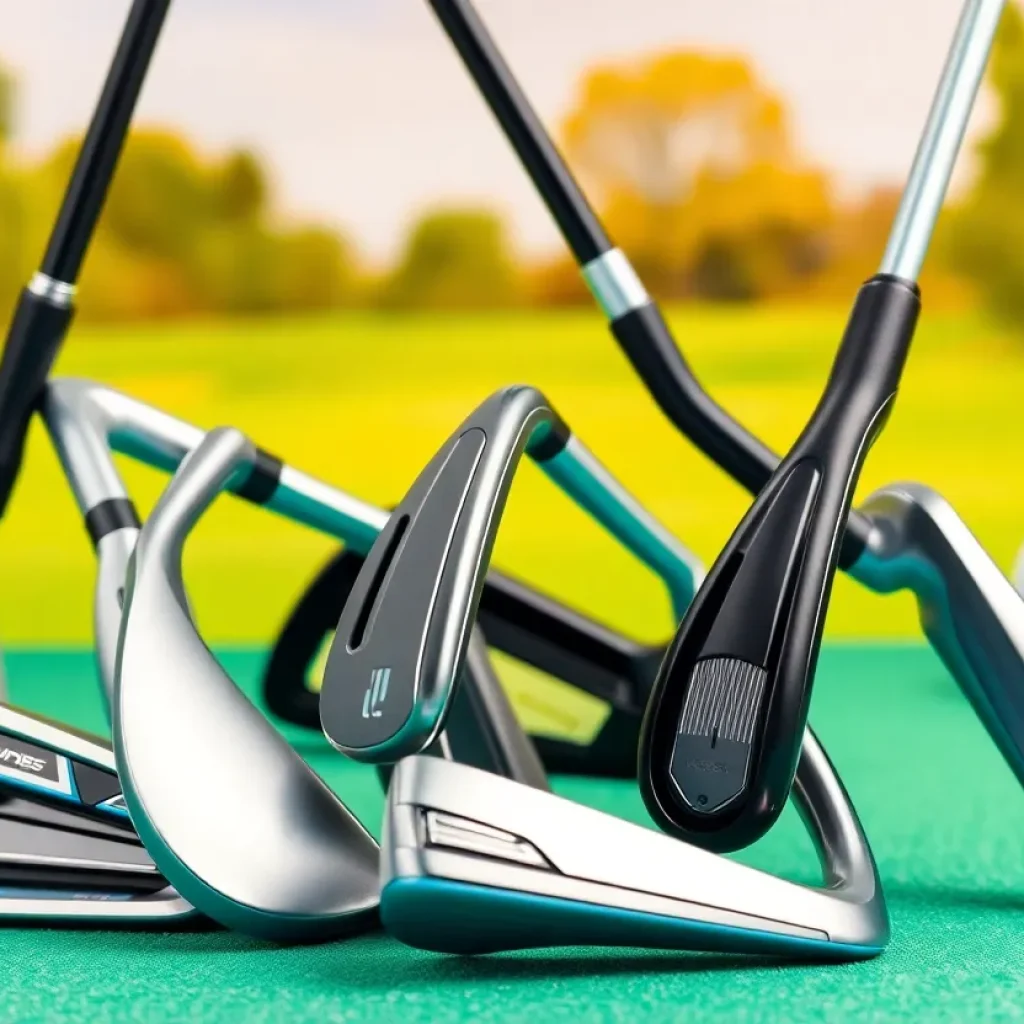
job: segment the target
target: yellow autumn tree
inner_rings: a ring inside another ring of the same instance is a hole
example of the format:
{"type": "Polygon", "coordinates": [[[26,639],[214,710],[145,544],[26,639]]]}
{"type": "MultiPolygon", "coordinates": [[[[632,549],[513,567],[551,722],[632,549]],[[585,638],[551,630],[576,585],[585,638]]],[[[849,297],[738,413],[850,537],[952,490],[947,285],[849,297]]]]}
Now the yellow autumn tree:
{"type": "Polygon", "coordinates": [[[563,125],[563,143],[568,156],[600,207],[615,238],[629,253],[648,283],[662,295],[731,299],[754,298],[785,291],[814,275],[826,258],[826,236],[834,211],[827,174],[805,162],[793,144],[783,101],[764,84],[744,58],[685,51],[650,56],[628,63],[594,68],[582,80],[573,109],[563,125]]]}

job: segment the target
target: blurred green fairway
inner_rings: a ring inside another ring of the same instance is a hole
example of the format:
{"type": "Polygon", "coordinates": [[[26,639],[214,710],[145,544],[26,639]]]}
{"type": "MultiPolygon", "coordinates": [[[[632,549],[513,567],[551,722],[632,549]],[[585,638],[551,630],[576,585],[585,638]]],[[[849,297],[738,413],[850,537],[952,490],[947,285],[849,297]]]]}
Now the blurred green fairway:
{"type": "MultiPolygon", "coordinates": [[[[397,501],[424,462],[474,405],[503,384],[528,383],[544,388],[584,441],[708,563],[747,507],[748,497],[671,429],[635,379],[595,313],[582,312],[406,317],[357,313],[321,319],[219,323],[108,329],[78,328],[61,358],[60,373],[97,378],[204,427],[234,424],[286,460],[364,499],[383,504],[397,501]]],[[[1024,389],[1024,352],[969,315],[925,315],[894,419],[868,461],[860,496],[883,484],[907,478],[925,481],[946,494],[1006,571],[1024,534],[1024,482],[1017,476],[1024,431],[1018,412],[1024,389]]],[[[672,324],[700,378],[730,411],[780,451],[791,442],[815,403],[845,320],[845,309],[687,309],[673,311],[672,324]]],[[[15,645],[81,645],[91,641],[92,552],[46,437],[34,428],[25,472],[0,535],[0,641],[15,645]]],[[[601,618],[651,640],[665,637],[671,625],[667,601],[659,585],[555,490],[539,471],[526,467],[518,478],[497,547],[495,563],[601,618]]],[[[335,543],[225,497],[196,529],[187,554],[187,581],[205,635],[212,642],[248,644],[265,641],[335,543]]],[[[913,637],[917,631],[914,603],[907,597],[879,598],[842,579],[835,590],[827,631],[834,637],[913,637]]],[[[124,474],[144,511],[161,487],[161,475],[129,465],[124,474]]]]}

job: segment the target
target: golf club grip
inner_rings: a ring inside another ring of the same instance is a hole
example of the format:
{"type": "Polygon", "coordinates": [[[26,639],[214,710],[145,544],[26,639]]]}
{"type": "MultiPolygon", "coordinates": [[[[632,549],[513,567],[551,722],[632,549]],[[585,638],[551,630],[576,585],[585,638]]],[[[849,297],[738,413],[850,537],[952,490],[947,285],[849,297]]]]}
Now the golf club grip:
{"type": "Polygon", "coordinates": [[[603,226],[590,205],[476,11],[468,0],[428,0],[431,7],[549,210],[576,259],[582,266],[606,252],[613,247],[603,226]]]}
{"type": "Polygon", "coordinates": [[[30,420],[74,314],[73,306],[37,294],[26,287],[21,293],[0,359],[0,518],[4,514],[20,470],[30,420]]]}
{"type": "Polygon", "coordinates": [[[640,785],[648,809],[662,828],[718,853],[742,848],[764,835],[780,814],[791,789],[803,738],[824,619],[838,558],[838,543],[863,461],[891,409],[920,308],[916,287],[892,278],[874,278],[861,289],[824,394],[808,426],[733,534],[683,621],[661,667],[641,730],[640,785]]]}
{"type": "MultiPolygon", "coordinates": [[[[670,422],[701,451],[752,494],[757,495],[766,484],[779,464],[779,457],[730,415],[703,389],[674,339],[658,305],[652,302],[612,321],[610,325],[613,336],[649,392],[670,422]]],[[[850,515],[839,558],[839,568],[846,570],[855,563],[867,545],[870,529],[869,521],[854,511],[850,515]]]]}

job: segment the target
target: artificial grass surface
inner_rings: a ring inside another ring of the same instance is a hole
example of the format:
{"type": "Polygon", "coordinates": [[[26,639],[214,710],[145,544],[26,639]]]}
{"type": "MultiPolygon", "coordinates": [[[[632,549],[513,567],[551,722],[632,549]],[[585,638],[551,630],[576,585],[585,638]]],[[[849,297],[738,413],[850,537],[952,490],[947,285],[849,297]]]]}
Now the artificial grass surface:
{"type": "MultiPolygon", "coordinates": [[[[742,516],[750,498],[672,430],[636,380],[596,312],[573,311],[447,316],[350,314],[321,319],[75,329],[58,363],[59,373],[96,378],[204,427],[236,424],[273,452],[367,500],[383,505],[397,502],[432,453],[475,405],[499,386],[528,382],[544,389],[584,441],[660,517],[709,564],[742,516]]],[[[860,495],[901,478],[923,480],[946,494],[1005,570],[1024,537],[1024,475],[1014,471],[1024,438],[1019,415],[1024,369],[1018,343],[1001,338],[973,316],[925,312],[892,421],[867,462],[860,495]]],[[[729,411],[779,451],[791,443],[816,402],[845,321],[846,309],[686,308],[671,312],[676,335],[701,379],[729,411]]],[[[91,549],[42,428],[34,427],[23,477],[0,530],[0,642],[10,644],[91,644],[91,596],[94,574],[91,549]]],[[[590,612],[653,641],[668,636],[668,605],[657,583],[535,470],[527,467],[518,477],[497,543],[495,563],[590,612]]],[[[263,643],[334,545],[327,539],[225,498],[204,517],[188,547],[187,581],[206,636],[213,642],[263,643]]],[[[831,637],[914,637],[918,633],[913,602],[908,596],[881,599],[840,578],[826,628],[831,637]]],[[[144,511],[164,484],[161,475],[129,466],[125,478],[144,511]]]]}
{"type": "MultiPolygon", "coordinates": [[[[444,957],[410,950],[380,934],[317,947],[278,948],[231,934],[131,934],[0,929],[0,1021],[221,1021],[522,1022],[570,1020],[577,1024],[619,1021],[992,1021],[1024,1018],[1024,861],[1020,854],[1024,807],[1020,788],[931,651],[920,646],[828,646],[822,656],[811,718],[856,803],[878,859],[892,917],[893,942],[874,962],[840,966],[785,965],[751,958],[623,950],[545,950],[472,959],[444,957]]],[[[89,654],[84,651],[13,651],[6,656],[13,701],[92,730],[104,728],[89,654]]],[[[383,797],[372,770],[344,761],[318,737],[285,732],[374,832],[378,832],[383,797]]],[[[798,880],[816,880],[813,854],[794,812],[789,808],[776,830],[741,859],[798,880]]],[[[643,824],[648,821],[634,786],[618,782],[558,779],[557,792],[643,824]]],[[[230,650],[222,655],[226,667],[250,692],[262,659],[256,651],[230,650]]]]}

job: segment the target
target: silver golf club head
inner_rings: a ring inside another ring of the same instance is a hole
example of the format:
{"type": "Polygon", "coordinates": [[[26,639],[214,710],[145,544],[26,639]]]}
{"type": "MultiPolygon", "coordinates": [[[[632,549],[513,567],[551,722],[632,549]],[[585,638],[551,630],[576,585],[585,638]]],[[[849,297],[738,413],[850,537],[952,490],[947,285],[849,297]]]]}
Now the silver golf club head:
{"type": "Polygon", "coordinates": [[[88,736],[7,707],[0,707],[0,784],[8,797],[0,806],[0,920],[34,920],[52,923],[165,925],[199,918],[196,912],[164,879],[139,841],[128,816],[109,745],[88,736]]]}
{"type": "Polygon", "coordinates": [[[117,658],[113,725],[116,762],[128,808],[142,840],[158,867],[189,901],[217,922],[247,934],[276,939],[321,939],[370,929],[376,923],[378,899],[378,850],[374,839],[231,681],[197,633],[186,603],[180,559],[190,529],[219,493],[251,471],[257,451],[239,431],[219,429],[210,433],[177,471],[139,535],[128,576],[117,658]]]}
{"type": "Polygon", "coordinates": [[[898,483],[875,492],[862,507],[874,526],[867,547],[853,568],[857,577],[882,594],[908,588],[917,598],[922,629],[969,700],[1019,781],[1024,785],[1024,602],[950,504],[940,494],[918,483],[898,483]]]}
{"type": "Polygon", "coordinates": [[[496,393],[469,416],[424,469],[377,539],[358,576],[342,614],[326,664],[320,702],[321,723],[332,745],[357,760],[388,763],[426,749],[443,729],[461,671],[495,537],[512,479],[523,454],[529,454],[546,474],[665,582],[678,616],[689,604],[702,572],[687,550],[644,509],[575,437],[544,396],[530,387],[510,387],[496,393]]]}
{"type": "Polygon", "coordinates": [[[808,730],[793,794],[817,846],[825,885],[815,888],[786,881],[603,813],[461,765],[417,756],[398,764],[389,793],[382,846],[381,916],[386,930],[406,944],[433,951],[463,954],[555,946],[600,945],[772,954],[790,958],[853,960],[876,956],[888,943],[889,923],[883,892],[870,848],[846,794],[822,748],[808,730]]]}

